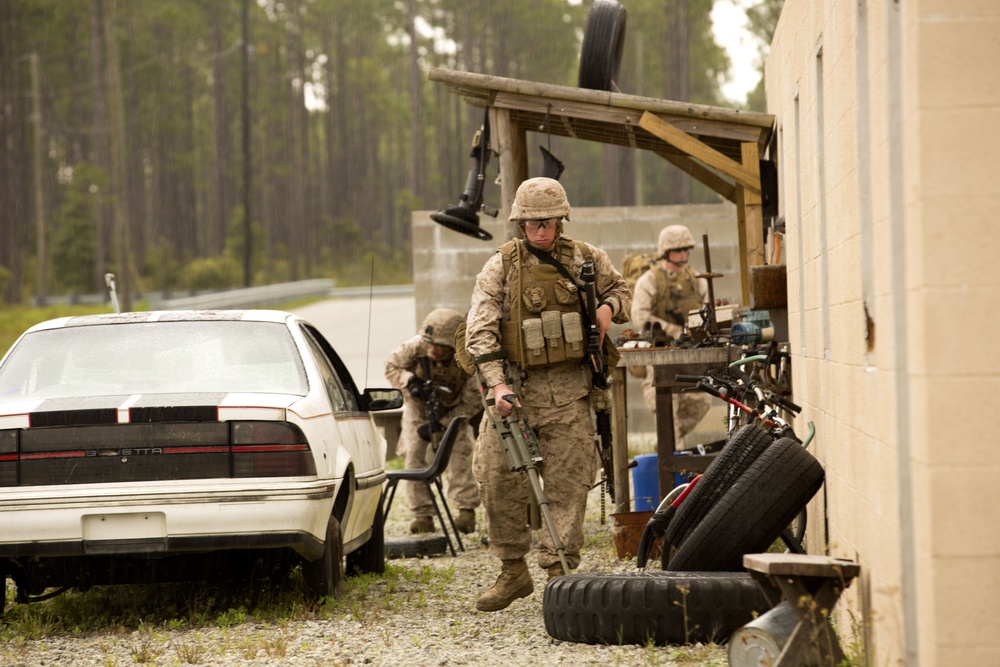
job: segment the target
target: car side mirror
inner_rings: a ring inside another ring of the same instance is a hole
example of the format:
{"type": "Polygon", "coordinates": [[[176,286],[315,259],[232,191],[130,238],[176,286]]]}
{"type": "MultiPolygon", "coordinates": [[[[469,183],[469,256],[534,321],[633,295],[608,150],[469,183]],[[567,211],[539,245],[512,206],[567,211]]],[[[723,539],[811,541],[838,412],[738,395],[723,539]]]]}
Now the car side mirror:
{"type": "Polygon", "coordinates": [[[367,388],[363,391],[362,398],[364,409],[371,412],[397,409],[403,407],[403,395],[400,390],[392,388],[387,389],[375,388],[367,388]]]}

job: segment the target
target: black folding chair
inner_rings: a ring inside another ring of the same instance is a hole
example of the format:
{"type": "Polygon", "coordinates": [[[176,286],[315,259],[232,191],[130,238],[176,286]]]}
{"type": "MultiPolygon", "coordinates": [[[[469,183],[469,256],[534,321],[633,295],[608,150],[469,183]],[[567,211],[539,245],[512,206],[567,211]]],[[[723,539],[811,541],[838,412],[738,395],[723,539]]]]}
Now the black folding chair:
{"type": "Polygon", "coordinates": [[[387,482],[380,499],[383,504],[383,516],[388,516],[399,482],[403,480],[424,483],[429,490],[434,508],[449,546],[452,556],[457,556],[456,550],[447,526],[450,526],[460,549],[465,551],[460,535],[457,529],[443,490],[442,477],[447,467],[453,448],[462,428],[466,425],[467,417],[454,417],[444,432],[433,459],[428,467],[421,469],[386,470],[387,482]],[[436,488],[441,502],[440,506],[432,488],[436,488]],[[442,505],[448,520],[446,524],[441,509],[442,505]]]}

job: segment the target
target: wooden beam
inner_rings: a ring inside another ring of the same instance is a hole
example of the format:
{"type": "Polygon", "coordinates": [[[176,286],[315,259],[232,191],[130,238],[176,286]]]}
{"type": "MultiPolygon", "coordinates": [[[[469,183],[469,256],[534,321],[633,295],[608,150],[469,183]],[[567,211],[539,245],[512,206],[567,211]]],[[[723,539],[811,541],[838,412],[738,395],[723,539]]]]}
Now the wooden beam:
{"type": "Polygon", "coordinates": [[[684,156],[673,154],[663,150],[654,150],[655,153],[711,189],[730,202],[736,203],[736,186],[722,178],[713,171],[704,167],[698,162],[684,156]]]}
{"type": "MultiPolygon", "coordinates": [[[[763,225],[762,198],[760,190],[745,188],[744,201],[747,241],[747,257],[749,266],[759,266],[765,264],[764,236],[763,225]]],[[[755,176],[759,183],[759,151],[756,143],[747,142],[742,144],[743,167],[755,176]]]]}
{"type": "Polygon", "coordinates": [[[735,162],[721,153],[649,112],[645,112],[639,122],[639,126],[676,148],[733,178],[740,184],[747,188],[756,190],[759,194],[761,187],[759,175],[759,171],[750,172],[742,165],[735,162]]]}

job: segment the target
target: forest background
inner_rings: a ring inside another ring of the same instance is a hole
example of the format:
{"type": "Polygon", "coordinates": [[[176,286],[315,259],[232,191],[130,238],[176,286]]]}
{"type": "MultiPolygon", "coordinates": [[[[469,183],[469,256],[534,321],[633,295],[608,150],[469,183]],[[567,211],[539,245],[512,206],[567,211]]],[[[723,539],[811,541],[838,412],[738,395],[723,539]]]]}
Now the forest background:
{"type": "MultiPolygon", "coordinates": [[[[575,86],[590,0],[5,0],[0,3],[0,304],[20,304],[48,296],[103,292],[105,272],[114,272],[125,298],[151,291],[229,288],[322,277],[347,285],[374,281],[385,284],[410,282],[410,213],[453,205],[465,186],[472,136],[484,114],[426,77],[430,67],[443,67],[562,85],[575,86]]],[[[627,94],[732,107],[720,92],[730,65],[724,48],[713,41],[710,14],[716,0],[630,0],[618,88],[627,94]]],[[[535,133],[530,139],[545,145],[567,165],[562,178],[576,206],[672,204],[719,201],[716,195],[653,155],[535,133]]],[[[763,0],[748,10],[751,30],[768,44],[784,0],[763,0]]],[[[763,80],[748,97],[747,109],[764,110],[763,80]]],[[[487,204],[499,197],[498,185],[486,187],[487,204]]],[[[487,176],[498,172],[494,159],[487,176]]]]}

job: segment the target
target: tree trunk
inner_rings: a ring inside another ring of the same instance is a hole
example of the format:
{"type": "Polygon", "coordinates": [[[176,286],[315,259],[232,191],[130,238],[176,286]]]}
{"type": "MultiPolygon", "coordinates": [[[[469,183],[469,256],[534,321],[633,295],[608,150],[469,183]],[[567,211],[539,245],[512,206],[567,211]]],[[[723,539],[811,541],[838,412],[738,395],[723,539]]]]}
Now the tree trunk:
{"type": "Polygon", "coordinates": [[[420,68],[419,47],[419,37],[416,30],[416,0],[408,0],[407,32],[410,38],[410,47],[409,51],[410,67],[411,139],[411,162],[410,187],[417,201],[423,203],[426,193],[426,160],[423,94],[423,73],[420,68]]]}
{"type": "Polygon", "coordinates": [[[120,77],[117,41],[114,29],[114,3],[110,3],[103,14],[105,49],[107,56],[108,113],[109,125],[109,146],[112,169],[111,176],[115,225],[117,235],[116,242],[116,261],[117,267],[116,286],[122,311],[127,312],[131,310],[132,283],[130,275],[131,252],[130,232],[126,217],[125,166],[125,148],[124,144],[125,130],[123,101],[120,77]]]}
{"type": "MultiPolygon", "coordinates": [[[[108,149],[107,122],[105,98],[104,64],[101,43],[101,0],[91,0],[90,41],[91,71],[93,102],[93,159],[96,167],[110,177],[110,158],[108,149]]],[[[102,190],[99,194],[96,210],[95,251],[95,270],[94,283],[95,291],[101,293],[106,289],[104,275],[107,269],[107,245],[112,213],[108,200],[108,192],[102,190]]]]}
{"type": "Polygon", "coordinates": [[[213,3],[211,13],[211,23],[213,50],[214,55],[212,65],[213,81],[212,85],[214,142],[213,159],[213,212],[211,225],[207,240],[207,255],[219,255],[223,250],[226,230],[232,208],[231,159],[230,116],[228,110],[225,80],[226,75],[220,55],[223,49],[223,18],[220,3],[213,3]]]}
{"type": "MultiPolygon", "coordinates": [[[[668,80],[667,99],[684,102],[689,99],[689,64],[688,19],[689,0],[675,0],[669,5],[668,14],[669,35],[665,41],[668,46],[668,56],[666,61],[673,74],[668,80]]],[[[683,204],[690,203],[692,198],[692,180],[687,174],[676,168],[668,168],[666,179],[666,187],[672,204],[683,204]]]]}

